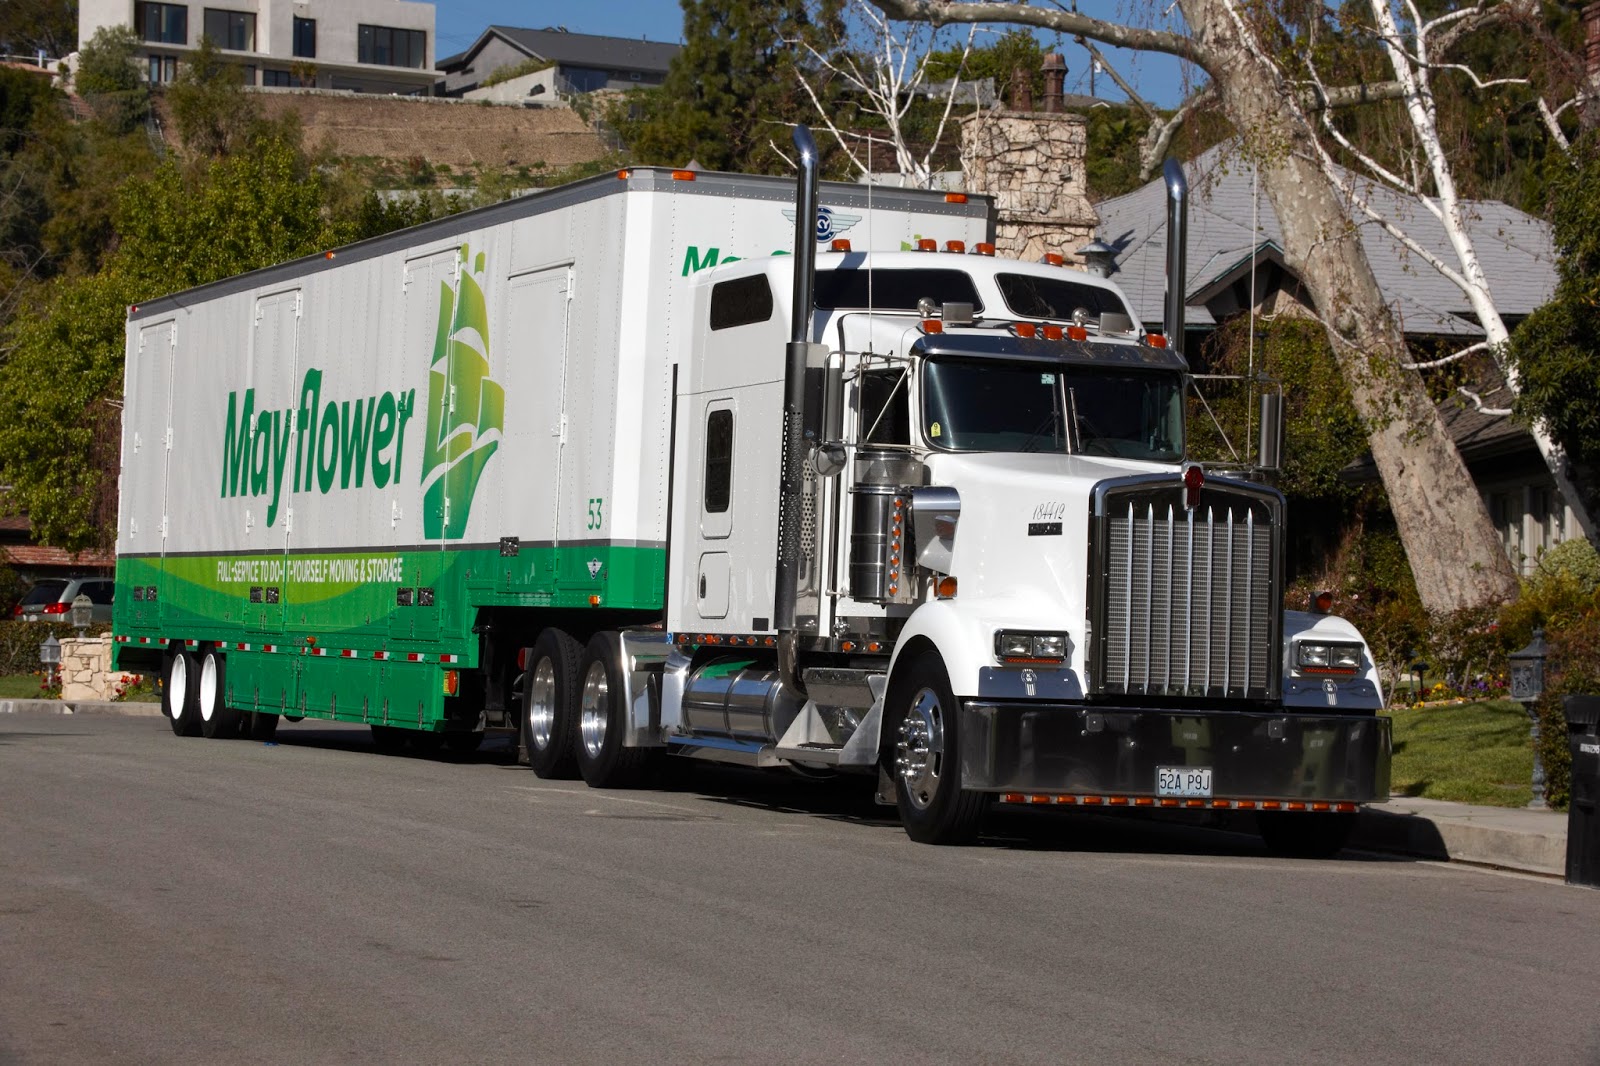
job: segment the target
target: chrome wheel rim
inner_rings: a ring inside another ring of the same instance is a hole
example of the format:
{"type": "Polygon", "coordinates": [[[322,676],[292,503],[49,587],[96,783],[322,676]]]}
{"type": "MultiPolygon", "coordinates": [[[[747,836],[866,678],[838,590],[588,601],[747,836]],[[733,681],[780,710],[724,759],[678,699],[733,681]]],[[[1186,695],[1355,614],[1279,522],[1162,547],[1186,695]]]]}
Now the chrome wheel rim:
{"type": "Polygon", "coordinates": [[[168,679],[170,708],[174,719],[180,718],[184,715],[187,704],[187,656],[180,652],[174,658],[168,679]]]}
{"type": "Polygon", "coordinates": [[[199,681],[199,698],[202,717],[207,721],[211,721],[215,714],[217,706],[217,665],[215,656],[208,653],[202,661],[201,674],[199,681]]]}
{"type": "Polygon", "coordinates": [[[590,759],[598,759],[605,742],[609,705],[608,682],[604,663],[596,662],[591,664],[585,678],[581,701],[580,722],[581,739],[586,753],[590,759]]]}
{"type": "Polygon", "coordinates": [[[527,717],[530,743],[539,750],[547,749],[552,739],[555,717],[555,679],[553,662],[548,658],[541,658],[536,665],[526,695],[528,706],[527,717]]]}
{"type": "Polygon", "coordinates": [[[924,688],[918,692],[912,705],[900,725],[896,739],[896,769],[912,807],[922,811],[932,804],[938,793],[945,751],[942,709],[937,695],[930,689],[924,688]]]}

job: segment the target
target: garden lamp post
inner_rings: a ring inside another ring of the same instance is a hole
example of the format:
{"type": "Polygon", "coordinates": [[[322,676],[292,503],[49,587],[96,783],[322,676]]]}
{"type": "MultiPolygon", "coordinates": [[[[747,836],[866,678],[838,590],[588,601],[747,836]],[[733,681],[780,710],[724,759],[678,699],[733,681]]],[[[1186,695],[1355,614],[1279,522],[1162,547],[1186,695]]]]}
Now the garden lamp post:
{"type": "Polygon", "coordinates": [[[50,635],[39,646],[39,661],[45,668],[47,685],[53,679],[61,658],[61,647],[54,635],[50,635]]]}
{"type": "Polygon", "coordinates": [[[92,624],[93,616],[93,603],[87,595],[79,594],[72,602],[69,612],[70,616],[70,623],[78,630],[78,634],[81,639],[87,628],[92,624]]]}
{"type": "Polygon", "coordinates": [[[1523,704],[1530,719],[1530,733],[1533,744],[1534,757],[1532,781],[1532,798],[1528,807],[1541,809],[1545,807],[1545,774],[1540,753],[1541,730],[1536,707],[1544,689],[1544,667],[1547,651],[1543,629],[1535,629],[1528,645],[1516,652],[1510,654],[1510,697],[1523,704]]]}

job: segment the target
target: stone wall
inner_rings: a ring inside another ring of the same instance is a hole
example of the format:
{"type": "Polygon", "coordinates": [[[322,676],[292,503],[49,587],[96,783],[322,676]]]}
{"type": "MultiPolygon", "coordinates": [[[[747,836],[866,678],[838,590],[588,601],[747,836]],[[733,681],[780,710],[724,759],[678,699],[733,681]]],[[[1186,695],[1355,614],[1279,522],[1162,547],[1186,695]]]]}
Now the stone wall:
{"type": "Polygon", "coordinates": [[[121,677],[111,672],[111,642],[109,637],[94,637],[84,638],[70,637],[60,640],[61,650],[60,674],[62,681],[62,701],[105,701],[113,699],[116,694],[116,681],[121,677]]]}
{"type": "Polygon", "coordinates": [[[995,197],[997,212],[997,253],[1028,261],[1039,261],[1046,252],[1057,252],[1076,263],[1075,250],[1093,239],[1099,218],[1088,198],[1085,171],[1087,120],[1079,114],[991,111],[971,115],[962,121],[961,151],[966,188],[995,197]]]}

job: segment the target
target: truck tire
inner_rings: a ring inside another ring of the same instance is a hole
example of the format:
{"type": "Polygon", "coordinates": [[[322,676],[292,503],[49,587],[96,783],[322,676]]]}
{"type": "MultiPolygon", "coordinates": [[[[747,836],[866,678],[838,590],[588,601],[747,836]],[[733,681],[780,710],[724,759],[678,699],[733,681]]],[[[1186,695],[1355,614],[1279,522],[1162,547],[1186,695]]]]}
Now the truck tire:
{"type": "Polygon", "coordinates": [[[569,635],[560,629],[546,629],[541,633],[527,656],[522,688],[521,737],[530,767],[541,779],[568,779],[574,775],[575,728],[578,714],[579,668],[584,649],[569,635]]]}
{"type": "Polygon", "coordinates": [[[959,709],[940,656],[931,650],[920,653],[901,672],[890,693],[885,735],[890,746],[885,754],[903,827],[913,841],[936,845],[968,843],[975,840],[986,799],[985,795],[960,788],[959,709]]]}
{"type": "Polygon", "coordinates": [[[1278,812],[1269,811],[1256,813],[1258,831],[1268,850],[1275,854],[1290,857],[1321,859],[1333,858],[1344,848],[1356,826],[1358,816],[1354,814],[1278,812]]]}
{"type": "Polygon", "coordinates": [[[237,737],[241,730],[241,713],[227,706],[225,683],[225,657],[208,647],[199,657],[199,670],[196,697],[202,735],[209,739],[227,739],[237,737]]]}
{"type": "Polygon", "coordinates": [[[194,656],[180,649],[168,652],[164,657],[162,672],[162,711],[170,720],[173,733],[179,736],[200,736],[200,719],[197,694],[198,667],[194,656]]]}
{"type": "Polygon", "coordinates": [[[593,637],[585,650],[580,667],[582,682],[578,701],[576,759],[581,776],[590,787],[603,788],[631,787],[638,782],[649,754],[648,749],[624,747],[627,709],[621,697],[625,690],[620,673],[620,639],[615,632],[602,632],[593,637]]]}

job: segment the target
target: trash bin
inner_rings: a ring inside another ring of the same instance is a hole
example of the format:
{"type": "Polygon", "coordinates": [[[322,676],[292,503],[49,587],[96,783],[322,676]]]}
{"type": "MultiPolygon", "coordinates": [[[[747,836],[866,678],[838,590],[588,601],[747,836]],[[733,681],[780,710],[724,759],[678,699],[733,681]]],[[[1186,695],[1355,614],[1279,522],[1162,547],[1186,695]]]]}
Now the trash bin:
{"type": "Polygon", "coordinates": [[[1600,888],[1600,696],[1569,696],[1564,698],[1563,708],[1567,723],[1571,759],[1570,794],[1565,878],[1568,883],[1600,888]]]}

